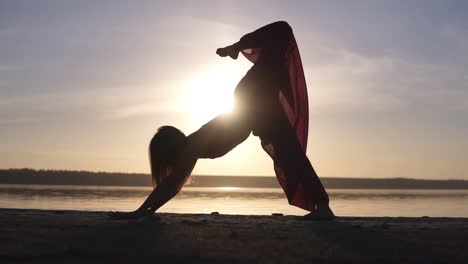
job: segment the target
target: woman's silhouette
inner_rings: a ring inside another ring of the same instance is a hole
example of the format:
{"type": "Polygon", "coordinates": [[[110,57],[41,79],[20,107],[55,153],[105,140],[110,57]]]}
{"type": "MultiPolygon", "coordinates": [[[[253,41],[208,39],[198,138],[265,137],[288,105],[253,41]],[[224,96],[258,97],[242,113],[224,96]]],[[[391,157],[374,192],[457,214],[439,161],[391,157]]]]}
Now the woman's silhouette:
{"type": "Polygon", "coordinates": [[[191,173],[198,158],[217,158],[224,155],[248,138],[251,132],[260,138],[262,147],[273,159],[276,176],[286,195],[290,204],[312,212],[305,217],[313,219],[332,219],[334,215],[329,206],[329,198],[306,154],[308,127],[308,100],[305,79],[297,45],[291,28],[286,22],[280,21],[265,26],[245,35],[236,43],[216,51],[219,56],[237,59],[239,51],[254,64],[237,86],[234,93],[236,101],[235,110],[231,113],[223,114],[215,118],[187,137],[175,127],[165,126],[160,128],[150,143],[149,152],[154,190],[138,210],[129,213],[118,212],[110,213],[113,218],[136,218],[152,214],[165,203],[177,194],[191,173]]]}

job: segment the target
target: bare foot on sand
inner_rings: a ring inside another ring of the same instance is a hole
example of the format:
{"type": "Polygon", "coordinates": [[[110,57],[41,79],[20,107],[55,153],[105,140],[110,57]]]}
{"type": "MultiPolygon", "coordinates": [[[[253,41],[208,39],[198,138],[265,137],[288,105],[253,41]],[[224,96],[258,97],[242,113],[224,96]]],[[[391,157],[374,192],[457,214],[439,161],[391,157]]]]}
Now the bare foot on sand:
{"type": "Polygon", "coordinates": [[[304,216],[304,220],[320,220],[327,221],[332,220],[336,217],[335,216],[333,212],[329,206],[323,206],[319,207],[314,211],[304,216]]]}

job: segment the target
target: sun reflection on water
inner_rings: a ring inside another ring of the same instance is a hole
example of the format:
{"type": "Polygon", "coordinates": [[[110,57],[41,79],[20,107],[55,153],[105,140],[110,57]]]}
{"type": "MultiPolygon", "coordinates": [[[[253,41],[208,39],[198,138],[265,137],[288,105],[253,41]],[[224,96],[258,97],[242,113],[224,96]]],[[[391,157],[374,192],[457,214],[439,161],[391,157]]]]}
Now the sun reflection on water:
{"type": "Polygon", "coordinates": [[[241,189],[238,187],[233,187],[228,186],[224,187],[216,187],[217,190],[224,191],[235,191],[241,189]]]}

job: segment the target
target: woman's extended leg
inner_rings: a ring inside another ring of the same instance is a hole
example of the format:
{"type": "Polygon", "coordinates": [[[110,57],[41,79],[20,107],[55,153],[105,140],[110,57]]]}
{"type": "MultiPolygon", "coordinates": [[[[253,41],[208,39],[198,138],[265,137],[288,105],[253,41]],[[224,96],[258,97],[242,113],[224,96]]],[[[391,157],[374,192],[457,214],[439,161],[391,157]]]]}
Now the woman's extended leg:
{"type": "Polygon", "coordinates": [[[268,140],[262,138],[262,145],[265,151],[273,158],[277,172],[278,179],[286,193],[290,204],[297,206],[310,211],[316,215],[320,215],[324,218],[332,218],[333,214],[329,207],[329,197],[309,160],[296,139],[295,133],[285,119],[277,122],[268,140]]]}

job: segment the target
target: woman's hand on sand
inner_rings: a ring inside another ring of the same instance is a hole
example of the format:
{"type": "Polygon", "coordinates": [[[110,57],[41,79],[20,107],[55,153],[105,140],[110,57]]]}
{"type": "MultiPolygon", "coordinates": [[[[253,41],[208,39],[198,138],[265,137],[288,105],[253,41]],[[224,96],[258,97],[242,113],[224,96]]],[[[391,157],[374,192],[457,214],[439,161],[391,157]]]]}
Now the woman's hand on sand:
{"type": "Polygon", "coordinates": [[[219,56],[224,57],[228,56],[232,58],[233,59],[237,59],[238,57],[239,51],[235,45],[231,45],[223,48],[218,48],[216,52],[219,56]]]}
{"type": "Polygon", "coordinates": [[[130,219],[137,219],[141,218],[145,216],[148,216],[153,213],[149,210],[139,210],[141,209],[134,211],[130,212],[126,212],[112,211],[108,212],[109,219],[115,220],[130,219]]]}

